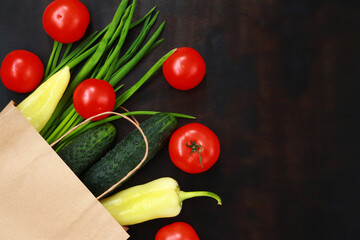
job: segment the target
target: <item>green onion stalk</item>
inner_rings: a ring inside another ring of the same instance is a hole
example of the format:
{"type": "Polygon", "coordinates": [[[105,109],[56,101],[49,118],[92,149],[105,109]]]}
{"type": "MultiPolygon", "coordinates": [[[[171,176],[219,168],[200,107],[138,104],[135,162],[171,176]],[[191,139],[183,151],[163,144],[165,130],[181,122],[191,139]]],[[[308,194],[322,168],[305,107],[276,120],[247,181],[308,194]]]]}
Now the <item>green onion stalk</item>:
{"type": "MultiPolygon", "coordinates": [[[[118,94],[125,84],[119,85],[120,81],[148,54],[155,48],[162,43],[164,39],[158,39],[164,27],[165,23],[163,21],[145,43],[145,41],[156,21],[159,14],[154,7],[140,19],[133,21],[133,17],[137,1],[133,0],[130,5],[128,0],[122,0],[111,22],[101,32],[95,32],[86,38],[75,47],[71,44],[65,45],[55,41],[49,59],[45,72],[45,81],[52,75],[65,66],[69,66],[73,76],[71,81],[50,119],[40,133],[50,145],[71,129],[80,123],[84,120],[76,111],[72,102],[72,95],[76,87],[84,80],[90,77],[108,81],[114,88],[118,96],[117,95],[115,110],[123,104],[161,67],[163,63],[176,49],[171,50],[157,61],[139,81],[123,93],[118,94]],[[130,45],[126,51],[122,51],[129,34],[129,31],[141,24],[143,25],[140,32],[130,45]]],[[[58,152],[66,143],[84,131],[99,124],[106,122],[112,121],[119,118],[119,116],[112,116],[105,119],[94,122],[88,122],[75,130],[60,141],[55,147],[58,152]]],[[[125,113],[125,115],[153,115],[158,112],[152,111],[136,111],[125,113]]],[[[194,117],[182,114],[173,113],[175,117],[192,118],[194,117]]]]}

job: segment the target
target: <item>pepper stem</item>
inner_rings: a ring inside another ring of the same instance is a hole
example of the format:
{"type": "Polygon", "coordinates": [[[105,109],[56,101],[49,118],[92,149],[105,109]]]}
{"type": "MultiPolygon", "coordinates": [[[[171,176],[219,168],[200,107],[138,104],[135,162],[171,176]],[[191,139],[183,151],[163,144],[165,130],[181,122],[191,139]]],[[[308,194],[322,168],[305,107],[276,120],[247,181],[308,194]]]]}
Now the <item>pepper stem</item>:
{"type": "Polygon", "coordinates": [[[180,191],[179,196],[180,196],[180,200],[181,202],[187,199],[197,197],[210,197],[218,201],[218,205],[222,205],[222,201],[220,197],[216,194],[211,192],[205,191],[196,191],[188,192],[180,191]]]}

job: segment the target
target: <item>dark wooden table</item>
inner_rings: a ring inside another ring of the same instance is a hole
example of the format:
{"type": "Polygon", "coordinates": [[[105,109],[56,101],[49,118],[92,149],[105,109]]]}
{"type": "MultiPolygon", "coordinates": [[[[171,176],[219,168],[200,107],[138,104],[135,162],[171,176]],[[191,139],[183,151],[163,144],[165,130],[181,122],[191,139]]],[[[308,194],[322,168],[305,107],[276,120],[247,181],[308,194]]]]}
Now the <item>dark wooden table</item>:
{"type": "MultiPolygon", "coordinates": [[[[175,221],[184,221],[193,225],[201,239],[360,239],[359,149],[360,53],[360,1],[310,0],[268,1],[246,0],[173,0],[139,1],[134,18],[138,18],[155,5],[161,11],[157,24],[164,20],[166,25],[163,35],[166,41],[141,62],[124,81],[131,83],[139,79],[156,60],[172,48],[186,46],[195,48],[202,54],[207,64],[206,78],[198,87],[189,91],[179,91],[170,87],[159,71],[125,106],[132,110],[151,110],[179,112],[197,116],[196,122],[204,123],[217,134],[221,142],[221,155],[217,164],[207,172],[195,175],[186,174],[175,167],[170,161],[167,149],[163,149],[157,157],[128,182],[127,186],[143,183],[165,175],[177,179],[183,190],[212,190],[223,198],[223,206],[218,207],[212,199],[194,199],[185,201],[182,213],[176,218],[155,220],[134,226],[129,230],[132,239],[153,239],[159,228],[175,221]]],[[[37,53],[45,64],[52,48],[52,41],[43,30],[41,22],[42,13],[49,1],[23,0],[0,0],[0,59],[14,49],[24,49],[37,53]]],[[[100,29],[109,23],[120,0],[83,0],[92,16],[89,32],[100,29]]],[[[0,110],[11,100],[20,101],[27,95],[13,93],[0,84],[0,110]]],[[[192,121],[180,119],[179,126],[192,121]]]]}

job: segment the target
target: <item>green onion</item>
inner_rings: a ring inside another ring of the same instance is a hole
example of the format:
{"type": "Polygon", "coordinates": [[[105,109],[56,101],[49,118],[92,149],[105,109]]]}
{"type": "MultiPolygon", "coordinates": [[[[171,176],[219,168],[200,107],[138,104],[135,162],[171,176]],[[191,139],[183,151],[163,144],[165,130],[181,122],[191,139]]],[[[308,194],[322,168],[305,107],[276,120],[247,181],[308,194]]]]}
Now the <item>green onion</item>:
{"type": "Polygon", "coordinates": [[[135,8],[132,6],[130,11],[127,10],[124,15],[120,23],[119,28],[121,31],[121,35],[120,35],[118,43],[115,48],[111,53],[109,57],[95,78],[98,79],[103,79],[103,78],[110,66],[118,56],[126,38],[131,20],[135,8]]]}
{"type": "Polygon", "coordinates": [[[66,48],[64,53],[62,57],[63,59],[67,57],[69,54],[72,47],[73,43],[69,43],[66,48]]]}
{"type": "Polygon", "coordinates": [[[50,70],[50,72],[54,70],[58,62],[62,48],[63,44],[62,43],[58,43],[58,45],[54,56],[50,70]]]}
{"type": "Polygon", "coordinates": [[[163,22],[156,31],[150,39],[140,51],[128,62],[116,72],[114,74],[110,80],[109,79],[109,83],[113,86],[114,86],[127,74],[131,71],[134,67],[148,52],[152,45],[156,40],[164,28],[165,22],[163,22]]]}
{"type": "MultiPolygon", "coordinates": [[[[141,55],[137,55],[137,61],[134,61],[127,65],[126,68],[123,68],[127,71],[126,72],[122,72],[121,78],[117,77],[117,82],[121,80],[131,69],[135,67],[135,66],[149,51],[150,48],[151,50],[150,44],[153,43],[154,39],[160,34],[163,27],[163,24],[162,24],[157,31],[156,31],[147,45],[146,44],[143,50],[142,48],[141,55]]],[[[53,119],[49,119],[52,120],[52,124],[57,125],[62,121],[62,118],[57,117],[56,120],[54,116],[56,114],[53,114],[53,119]]],[[[50,128],[46,126],[45,125],[46,129],[41,133],[46,139],[49,135],[49,133],[45,132],[50,128]]],[[[106,79],[110,79],[110,75],[108,74],[109,75],[105,76],[106,79]]],[[[61,104],[66,105],[63,103],[65,101],[63,100],[62,99],[63,102],[60,102],[61,104]]],[[[110,72],[111,74],[115,69],[110,72]]],[[[109,58],[106,59],[109,60],[109,58]]],[[[100,65],[97,66],[100,67],[100,65]]],[[[97,70],[97,68],[94,69],[97,70]]],[[[59,115],[58,113],[57,116],[59,115]]],[[[53,127],[52,130],[54,129],[53,127]]]]}
{"type": "MultiPolygon", "coordinates": [[[[72,44],[67,45],[60,62],[59,61],[63,44],[55,42],[50,56],[47,68],[47,77],[56,72],[66,65],[70,67],[73,77],[65,93],[47,124],[40,133],[50,145],[74,127],[85,120],[76,112],[71,97],[77,85],[88,77],[106,80],[113,86],[117,95],[124,85],[119,83],[143,58],[164,41],[164,39],[158,39],[165,25],[163,21],[143,46],[143,44],[159,15],[159,11],[154,12],[155,6],[137,21],[132,21],[137,1],[135,0],[128,6],[129,0],[122,0],[110,24],[101,31],[92,34],[72,49],[72,44]],[[129,31],[140,24],[143,24],[140,32],[122,55],[121,53],[129,34],[129,31]],[[79,70],[75,69],[77,66],[79,70]]],[[[143,76],[138,82],[117,97],[115,109],[122,105],[146,82],[157,72],[164,62],[176,49],[173,49],[158,60],[143,76]]],[[[103,123],[114,120],[119,118],[119,116],[111,116],[107,118],[99,121],[87,122],[72,132],[55,145],[57,151],[67,144],[73,137],[90,128],[103,123]]],[[[153,115],[159,112],[155,111],[134,111],[123,115],[153,115]]],[[[175,117],[190,118],[195,118],[184,114],[172,113],[175,117]]]]}
{"type": "Polygon", "coordinates": [[[139,35],[132,44],[124,55],[118,62],[116,68],[120,68],[125,62],[133,56],[144,41],[149,31],[153,25],[157,18],[159,14],[159,12],[155,12],[157,13],[150,19],[151,16],[148,16],[148,17],[145,21],[144,27],[139,35]]]}
{"type": "Polygon", "coordinates": [[[48,76],[51,69],[55,54],[56,54],[59,43],[55,40],[54,39],[53,48],[51,54],[48,61],[47,66],[44,73],[44,80],[48,76]]]}
{"type": "MultiPolygon", "coordinates": [[[[46,138],[46,141],[50,144],[57,140],[59,138],[66,132],[75,126],[83,120],[76,112],[72,104],[68,109],[65,110],[66,113],[65,118],[53,131],[51,135],[46,138]]],[[[176,49],[173,49],[157,61],[149,70],[137,83],[116,99],[116,103],[115,108],[116,109],[122,105],[126,101],[156,72],[161,67],[163,63],[176,49]]]]}
{"type": "Polygon", "coordinates": [[[131,29],[135,27],[141,23],[149,17],[156,8],[156,6],[154,6],[149,12],[140,19],[135,21],[132,23],[131,22],[130,29],[131,29]]]}
{"type": "Polygon", "coordinates": [[[118,25],[123,15],[127,5],[128,0],[123,0],[120,4],[114,16],[112,21],[106,29],[105,33],[99,43],[80,55],[74,60],[77,63],[82,61],[89,57],[86,62],[81,69],[77,74],[72,80],[59,103],[54,112],[52,116],[47,123],[40,133],[43,137],[48,130],[61,113],[65,107],[69,106],[68,102],[73,92],[76,87],[81,81],[85,80],[88,75],[91,75],[90,71],[91,72],[107,49],[107,45],[109,41],[113,36],[118,25]],[[82,54],[89,54],[85,56],[82,54]]]}
{"type": "Polygon", "coordinates": [[[163,64],[169,56],[173,54],[176,50],[177,49],[174,49],[172,50],[166,54],[156,62],[144,76],[133,86],[120,96],[116,99],[115,109],[119,107],[127,100],[154,74],[163,64]]]}

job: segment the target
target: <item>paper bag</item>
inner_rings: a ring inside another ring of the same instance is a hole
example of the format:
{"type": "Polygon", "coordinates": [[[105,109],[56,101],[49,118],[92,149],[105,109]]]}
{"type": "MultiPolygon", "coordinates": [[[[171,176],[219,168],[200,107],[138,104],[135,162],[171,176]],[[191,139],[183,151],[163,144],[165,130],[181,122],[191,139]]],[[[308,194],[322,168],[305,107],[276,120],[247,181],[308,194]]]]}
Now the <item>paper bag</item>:
{"type": "Polygon", "coordinates": [[[0,239],[15,240],[58,240],[62,239],[77,240],[119,240],[128,239],[129,235],[125,231],[103,207],[40,135],[21,114],[11,101],[0,114],[0,239]]]}

